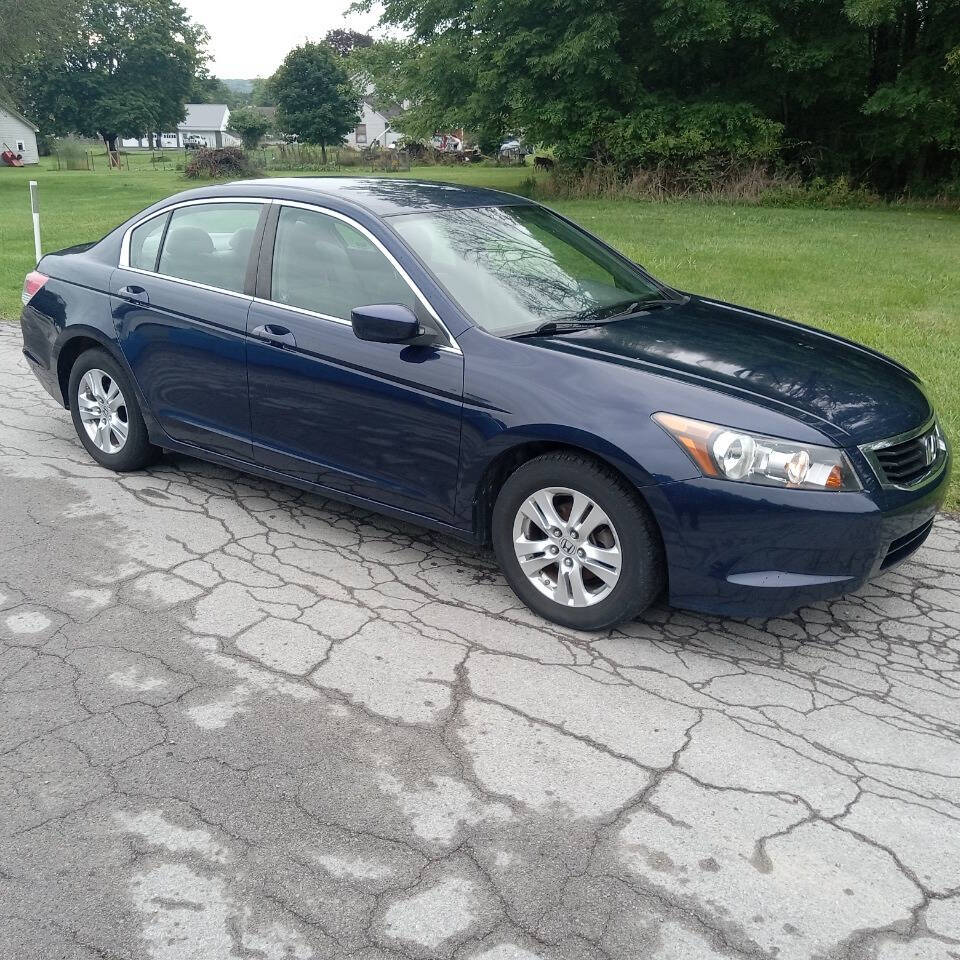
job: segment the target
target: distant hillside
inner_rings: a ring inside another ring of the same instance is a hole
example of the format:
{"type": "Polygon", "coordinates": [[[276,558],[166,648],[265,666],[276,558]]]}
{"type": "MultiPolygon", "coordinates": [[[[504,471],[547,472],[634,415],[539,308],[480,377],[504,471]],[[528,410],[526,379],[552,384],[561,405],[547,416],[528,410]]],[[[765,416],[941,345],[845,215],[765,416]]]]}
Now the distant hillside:
{"type": "Polygon", "coordinates": [[[252,79],[220,78],[225,85],[232,91],[239,94],[251,94],[253,83],[252,79]]]}

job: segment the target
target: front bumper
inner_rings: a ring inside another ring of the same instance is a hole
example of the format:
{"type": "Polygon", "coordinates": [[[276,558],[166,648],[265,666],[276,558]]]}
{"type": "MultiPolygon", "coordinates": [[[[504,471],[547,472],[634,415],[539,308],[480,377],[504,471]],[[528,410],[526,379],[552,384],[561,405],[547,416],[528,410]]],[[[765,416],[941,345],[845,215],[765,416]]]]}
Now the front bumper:
{"type": "Polygon", "coordinates": [[[754,617],[777,616],[810,603],[854,591],[873,576],[909,557],[924,542],[948,488],[951,464],[948,452],[943,470],[928,483],[910,491],[886,490],[872,482],[862,492],[838,493],[783,489],[704,478],[664,484],[643,491],[660,525],[667,554],[670,605],[710,613],[754,617]]]}

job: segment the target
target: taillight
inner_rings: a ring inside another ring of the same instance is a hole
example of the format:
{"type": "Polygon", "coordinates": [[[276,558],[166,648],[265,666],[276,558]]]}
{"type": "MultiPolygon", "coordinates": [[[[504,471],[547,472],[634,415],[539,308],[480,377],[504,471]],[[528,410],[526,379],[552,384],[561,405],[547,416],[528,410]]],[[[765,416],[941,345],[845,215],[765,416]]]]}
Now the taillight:
{"type": "Polygon", "coordinates": [[[28,303],[45,284],[49,278],[38,271],[32,271],[25,276],[21,298],[24,305],[28,303]]]}

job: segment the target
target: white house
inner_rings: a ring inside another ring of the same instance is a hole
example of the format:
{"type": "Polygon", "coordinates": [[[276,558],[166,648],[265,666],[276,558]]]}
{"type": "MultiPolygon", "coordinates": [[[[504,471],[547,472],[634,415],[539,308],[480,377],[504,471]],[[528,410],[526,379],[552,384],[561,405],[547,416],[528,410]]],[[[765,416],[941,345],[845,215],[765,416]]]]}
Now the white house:
{"type": "MultiPolygon", "coordinates": [[[[227,132],[230,114],[229,107],[225,104],[185,104],[186,118],[177,128],[176,132],[163,133],[161,139],[163,147],[182,147],[186,135],[200,135],[208,147],[235,146],[240,144],[240,139],[227,132]]],[[[123,146],[147,146],[146,138],[123,140],[123,146]]]]}
{"type": "Polygon", "coordinates": [[[185,104],[186,118],[177,128],[177,146],[182,145],[184,135],[197,134],[204,138],[208,147],[235,146],[240,144],[240,139],[227,132],[230,114],[229,107],[225,104],[185,104]]]}
{"type": "Polygon", "coordinates": [[[349,146],[359,149],[374,145],[389,147],[395,145],[402,135],[392,129],[391,122],[403,112],[399,107],[387,107],[376,104],[372,97],[364,96],[361,105],[362,113],[360,121],[354,130],[346,136],[345,141],[349,146]]]}
{"type": "Polygon", "coordinates": [[[0,153],[8,149],[22,156],[23,164],[35,164],[39,162],[39,157],[36,137],[38,127],[11,108],[0,103],[0,153]]]}

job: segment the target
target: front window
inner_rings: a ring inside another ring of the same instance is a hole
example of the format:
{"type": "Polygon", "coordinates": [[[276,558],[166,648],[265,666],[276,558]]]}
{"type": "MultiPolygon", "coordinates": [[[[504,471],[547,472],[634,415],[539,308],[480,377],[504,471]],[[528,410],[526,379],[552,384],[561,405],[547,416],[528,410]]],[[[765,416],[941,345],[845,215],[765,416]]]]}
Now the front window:
{"type": "Polygon", "coordinates": [[[281,210],[277,228],[272,267],[272,301],[309,310],[328,317],[350,320],[352,308],[369,304],[401,304],[417,311],[418,303],[410,287],[384,255],[364,234],[349,224],[320,212],[285,206],[281,210]]]}
{"type": "Polygon", "coordinates": [[[355,138],[357,144],[367,144],[367,135],[366,124],[358,124],[355,130],[355,138]]]}
{"type": "Polygon", "coordinates": [[[499,207],[483,207],[398,216],[390,222],[477,324],[492,333],[505,336],[536,329],[546,322],[598,318],[640,301],[664,297],[664,291],[636,267],[619,259],[590,237],[542,207],[519,205],[499,207]]]}

